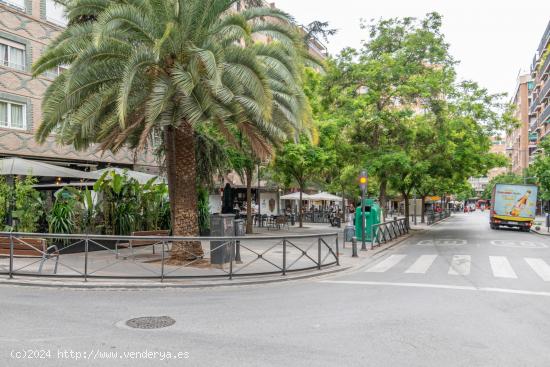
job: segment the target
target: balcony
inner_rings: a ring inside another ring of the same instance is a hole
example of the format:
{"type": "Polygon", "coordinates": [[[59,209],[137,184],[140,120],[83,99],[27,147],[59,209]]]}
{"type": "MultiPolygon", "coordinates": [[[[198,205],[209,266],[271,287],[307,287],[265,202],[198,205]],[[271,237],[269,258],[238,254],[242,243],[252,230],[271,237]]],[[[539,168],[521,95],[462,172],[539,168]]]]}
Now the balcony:
{"type": "Polygon", "coordinates": [[[538,98],[539,103],[542,102],[544,102],[545,99],[549,97],[550,85],[550,78],[548,78],[542,88],[540,93],[539,94],[537,100],[538,98]]]}
{"type": "Polygon", "coordinates": [[[543,51],[545,50],[546,46],[550,40],[550,22],[549,22],[544,33],[539,45],[538,49],[539,55],[542,55],[543,51]]]}
{"type": "Polygon", "coordinates": [[[542,124],[546,123],[550,123],[550,104],[546,106],[546,107],[542,113],[539,118],[539,126],[542,124]]]}
{"type": "Polygon", "coordinates": [[[535,98],[535,95],[533,95],[529,107],[529,115],[534,115],[536,111],[539,101],[538,94],[535,98]]]}

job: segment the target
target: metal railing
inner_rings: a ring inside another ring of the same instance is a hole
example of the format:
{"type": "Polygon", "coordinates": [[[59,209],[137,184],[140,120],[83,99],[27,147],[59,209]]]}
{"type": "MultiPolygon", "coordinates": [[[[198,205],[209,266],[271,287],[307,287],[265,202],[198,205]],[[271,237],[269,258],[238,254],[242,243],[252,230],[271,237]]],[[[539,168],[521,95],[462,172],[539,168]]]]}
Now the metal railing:
{"type": "Polygon", "coordinates": [[[86,281],[91,278],[128,279],[159,279],[226,278],[231,279],[238,276],[277,274],[285,275],[291,272],[306,270],[317,270],[334,265],[339,265],[338,234],[334,233],[309,235],[264,236],[204,237],[156,236],[119,236],[71,234],[15,233],[0,232],[0,238],[9,238],[9,249],[0,247],[0,275],[25,276],[70,278],[81,278],[86,281]],[[184,244],[200,244],[204,255],[195,257],[190,249],[184,244]],[[29,239],[43,239],[48,243],[42,249],[29,239]],[[176,253],[183,257],[176,261],[172,255],[176,253]],[[34,253],[34,256],[22,255],[24,251],[34,253]],[[218,263],[213,265],[214,258],[218,263]]]}
{"type": "Polygon", "coordinates": [[[382,244],[393,240],[409,232],[409,225],[406,219],[402,218],[382,223],[372,225],[371,230],[372,235],[371,240],[371,249],[382,244]]]}
{"type": "Polygon", "coordinates": [[[427,225],[431,225],[438,222],[451,216],[451,211],[449,210],[443,210],[445,211],[437,212],[429,212],[426,214],[427,220],[427,225]]]}

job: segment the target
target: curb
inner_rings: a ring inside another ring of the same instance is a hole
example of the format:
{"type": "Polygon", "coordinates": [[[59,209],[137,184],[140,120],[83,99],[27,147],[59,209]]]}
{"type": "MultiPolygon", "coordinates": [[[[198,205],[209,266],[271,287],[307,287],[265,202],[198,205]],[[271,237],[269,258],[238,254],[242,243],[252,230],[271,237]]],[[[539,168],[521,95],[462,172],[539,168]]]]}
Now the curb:
{"type": "Polygon", "coordinates": [[[320,272],[299,275],[295,276],[275,278],[263,279],[258,279],[250,281],[224,281],[220,283],[202,283],[188,284],[160,282],[156,283],[113,283],[109,284],[87,283],[83,282],[79,283],[58,282],[30,281],[22,281],[18,279],[0,279],[0,286],[20,286],[33,287],[56,288],[81,289],[150,289],[187,288],[195,289],[200,288],[230,287],[235,286],[258,285],[264,284],[279,283],[312,278],[324,276],[349,270],[352,266],[346,266],[335,269],[332,269],[320,272]]]}

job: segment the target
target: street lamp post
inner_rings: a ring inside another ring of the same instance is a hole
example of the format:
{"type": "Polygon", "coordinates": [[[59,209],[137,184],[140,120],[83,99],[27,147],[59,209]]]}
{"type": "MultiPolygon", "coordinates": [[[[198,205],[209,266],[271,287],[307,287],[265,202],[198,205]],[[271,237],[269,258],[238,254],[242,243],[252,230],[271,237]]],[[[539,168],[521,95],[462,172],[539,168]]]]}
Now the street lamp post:
{"type": "Polygon", "coordinates": [[[368,175],[366,171],[361,171],[359,179],[359,184],[361,191],[361,226],[362,242],[361,251],[367,251],[366,245],[365,220],[365,206],[364,202],[365,198],[365,193],[368,189],[368,175]]]}

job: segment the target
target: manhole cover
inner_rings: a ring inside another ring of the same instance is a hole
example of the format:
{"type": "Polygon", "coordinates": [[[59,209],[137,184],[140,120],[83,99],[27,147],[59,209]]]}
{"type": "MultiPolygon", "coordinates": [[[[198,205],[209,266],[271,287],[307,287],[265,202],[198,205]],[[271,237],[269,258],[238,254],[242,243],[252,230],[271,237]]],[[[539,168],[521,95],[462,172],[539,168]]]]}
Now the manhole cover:
{"type": "Polygon", "coordinates": [[[157,317],[151,316],[149,317],[142,317],[131,319],[126,321],[126,325],[133,328],[144,329],[157,329],[167,327],[173,325],[176,321],[170,317],[166,316],[161,316],[157,317]]]}

